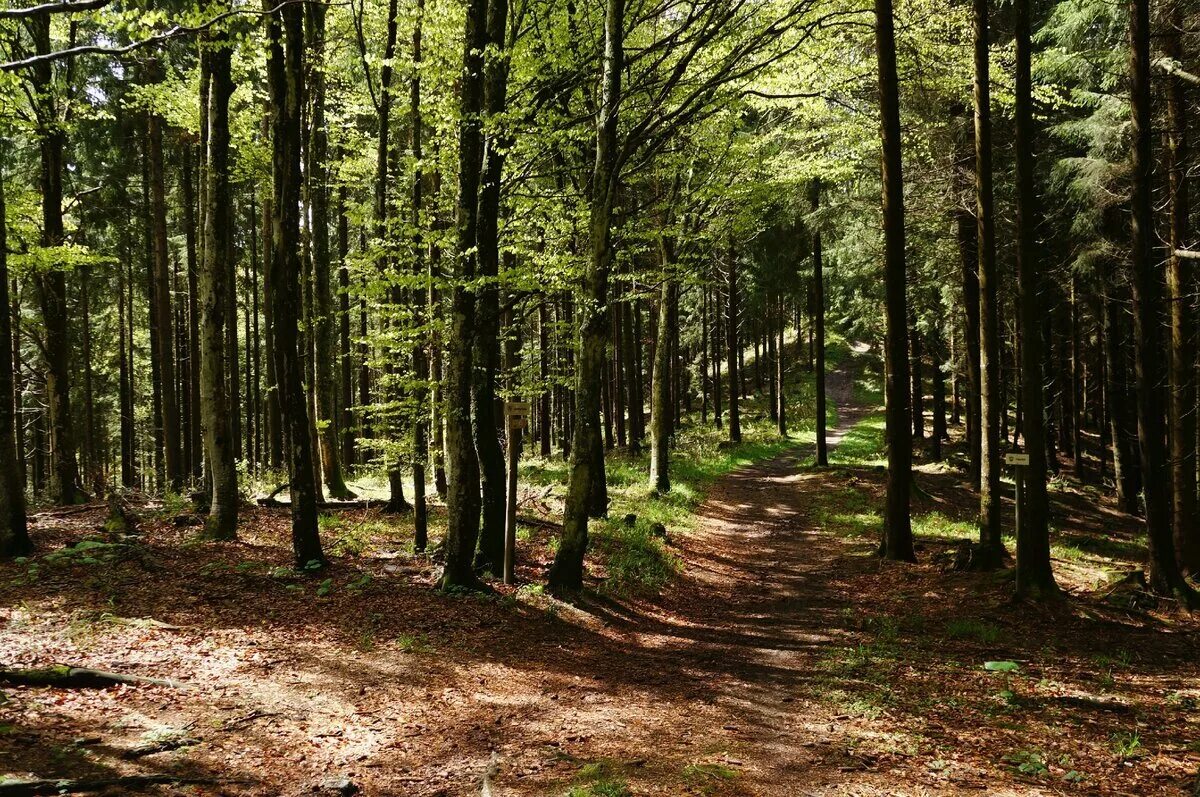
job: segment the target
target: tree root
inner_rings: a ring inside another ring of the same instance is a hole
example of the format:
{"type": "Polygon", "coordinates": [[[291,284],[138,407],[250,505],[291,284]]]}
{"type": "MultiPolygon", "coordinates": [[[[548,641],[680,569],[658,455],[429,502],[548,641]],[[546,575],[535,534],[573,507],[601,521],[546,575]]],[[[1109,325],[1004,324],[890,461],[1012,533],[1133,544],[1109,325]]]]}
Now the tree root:
{"type": "Polygon", "coordinates": [[[155,785],[210,785],[246,782],[203,777],[193,777],[165,774],[149,774],[95,779],[54,779],[12,780],[0,782],[0,797],[38,797],[42,795],[52,795],[91,793],[117,788],[123,791],[143,789],[155,785]]]}
{"type": "Polygon", "coordinates": [[[154,678],[129,674],[115,673],[91,669],[59,665],[48,668],[34,669],[0,669],[0,683],[23,686],[66,688],[105,688],[118,685],[142,684],[182,688],[185,684],[175,680],[154,678]]]}

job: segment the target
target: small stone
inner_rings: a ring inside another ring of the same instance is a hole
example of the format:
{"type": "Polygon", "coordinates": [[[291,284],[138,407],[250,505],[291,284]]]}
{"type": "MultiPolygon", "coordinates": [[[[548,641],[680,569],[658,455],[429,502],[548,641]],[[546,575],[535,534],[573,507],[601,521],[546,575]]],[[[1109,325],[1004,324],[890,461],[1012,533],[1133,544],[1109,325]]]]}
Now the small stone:
{"type": "Polygon", "coordinates": [[[359,792],[359,788],[349,777],[331,777],[322,781],[314,788],[314,792],[326,794],[337,794],[346,797],[351,797],[359,792]]]}

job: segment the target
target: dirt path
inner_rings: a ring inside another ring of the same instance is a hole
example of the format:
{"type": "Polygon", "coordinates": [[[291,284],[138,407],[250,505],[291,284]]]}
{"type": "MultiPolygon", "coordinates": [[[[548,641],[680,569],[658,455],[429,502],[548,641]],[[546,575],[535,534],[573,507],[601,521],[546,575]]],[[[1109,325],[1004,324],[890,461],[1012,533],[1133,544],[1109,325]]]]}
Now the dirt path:
{"type": "MultiPolygon", "coordinates": [[[[669,547],[682,563],[680,577],[659,597],[621,602],[592,595],[579,607],[541,599],[448,597],[432,591],[436,570],[424,561],[374,557],[340,559],[328,583],[289,577],[288,521],[282,513],[253,509],[240,543],[198,546],[169,520],[147,529],[145,543],[103,565],[0,565],[0,662],[37,666],[61,661],[189,681],[187,690],[146,687],[77,692],[6,687],[0,698],[0,773],[90,776],[168,772],[225,780],[217,787],[160,788],[152,793],[270,797],[339,793],[343,778],[367,797],[474,797],[490,765],[492,796],[748,795],[1175,794],[1188,787],[1200,762],[1200,650],[1194,625],[1181,629],[1164,617],[1140,619],[1079,594],[1063,606],[1013,608],[1008,584],[989,575],[944,573],[937,565],[938,543],[922,539],[919,565],[890,565],[872,556],[884,474],[872,467],[805,468],[810,451],[800,447],[714,483],[691,531],[674,531],[669,547]],[[132,747],[184,735],[191,741],[178,750],[131,759],[132,747]],[[1021,674],[1002,682],[982,664],[999,658],[1020,662],[1021,674]],[[147,617],[168,626],[117,621],[147,617]]],[[[853,365],[829,376],[839,413],[831,446],[873,408],[854,406],[853,365]]],[[[919,510],[948,512],[971,497],[949,470],[922,477],[932,497],[919,510]]],[[[76,529],[48,519],[38,532],[48,549],[62,548],[104,517],[101,509],[76,529]]],[[[1111,541],[1114,516],[1083,495],[1074,512],[1095,522],[1097,538],[1111,541]]],[[[527,562],[524,579],[536,584],[542,563],[527,562]]]]}

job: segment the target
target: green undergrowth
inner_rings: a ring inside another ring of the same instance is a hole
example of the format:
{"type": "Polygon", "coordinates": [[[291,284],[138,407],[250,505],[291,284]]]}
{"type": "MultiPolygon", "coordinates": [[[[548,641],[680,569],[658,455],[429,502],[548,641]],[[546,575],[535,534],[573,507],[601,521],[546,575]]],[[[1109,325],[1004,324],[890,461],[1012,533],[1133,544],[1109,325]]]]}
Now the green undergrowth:
{"type": "MultiPolygon", "coordinates": [[[[662,495],[649,487],[649,448],[637,454],[611,449],[605,459],[610,504],[608,517],[589,524],[592,552],[607,574],[600,591],[619,596],[654,594],[663,588],[679,570],[683,564],[672,549],[670,537],[694,529],[697,509],[715,480],[740,468],[768,460],[798,446],[812,446],[815,442],[815,378],[794,355],[788,377],[788,438],[779,437],[776,422],[770,419],[767,390],[740,400],[742,442],[727,443],[727,429],[701,422],[697,412],[684,419],[670,454],[671,489],[662,495]]],[[[545,485],[560,496],[564,490],[568,467],[559,458],[548,461],[535,457],[521,464],[522,482],[545,485]]],[[[836,338],[826,349],[831,369],[849,355],[849,346],[836,338]]],[[[753,358],[748,358],[746,370],[747,384],[753,386],[753,358]]],[[[836,424],[836,408],[828,401],[827,420],[836,424]]]]}

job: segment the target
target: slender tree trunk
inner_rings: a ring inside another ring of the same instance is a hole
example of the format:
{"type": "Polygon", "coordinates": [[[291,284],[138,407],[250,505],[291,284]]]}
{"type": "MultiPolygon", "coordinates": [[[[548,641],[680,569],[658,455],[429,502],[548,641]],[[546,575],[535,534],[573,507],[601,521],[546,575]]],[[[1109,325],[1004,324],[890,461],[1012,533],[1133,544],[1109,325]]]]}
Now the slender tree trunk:
{"type": "MultiPolygon", "coordinates": [[[[826,388],[825,335],[825,308],[823,254],[820,230],[814,228],[813,243],[813,281],[814,331],[816,339],[815,366],[816,465],[821,466],[828,466],[826,388]]],[[[819,210],[821,186],[815,179],[810,187],[810,200],[814,214],[819,210]]],[[[783,387],[783,377],[781,369],[779,378],[781,394],[783,387]]],[[[781,333],[780,355],[782,359],[782,335],[781,333]]],[[[780,416],[782,419],[783,413],[781,404],[780,416]]],[[[784,428],[781,421],[781,434],[784,428]]]]}
{"type": "MultiPolygon", "coordinates": [[[[73,420],[70,398],[70,345],[65,274],[61,268],[54,267],[34,277],[45,331],[46,399],[48,404],[51,460],[50,499],[59,504],[75,504],[86,498],[80,487],[73,420]]],[[[53,101],[54,88],[51,62],[38,63],[32,70],[35,92],[39,100],[37,112],[43,223],[41,242],[44,247],[56,247],[65,243],[62,205],[65,135],[57,117],[58,112],[53,101]]],[[[46,12],[32,19],[30,25],[37,55],[50,53],[50,13],[46,12]]]]}
{"type": "Polygon", "coordinates": [[[618,117],[624,56],[624,0],[604,0],[604,44],[600,83],[600,101],[596,121],[596,154],[590,201],[590,257],[584,279],[585,290],[579,307],[581,342],[577,374],[574,434],[565,505],[562,537],[549,576],[550,586],[555,589],[573,591],[582,588],[584,558],[588,544],[588,518],[595,501],[595,480],[603,478],[603,450],[596,451],[599,441],[599,378],[604,346],[608,335],[607,315],[603,310],[608,300],[608,278],[612,260],[611,219],[620,172],[618,160],[618,117]]]}
{"type": "MultiPolygon", "coordinates": [[[[420,165],[423,157],[423,125],[421,106],[420,64],[422,59],[422,35],[425,1],[417,0],[417,16],[412,38],[413,73],[410,82],[411,151],[417,165],[412,176],[412,191],[413,259],[412,272],[415,280],[427,279],[424,252],[423,214],[424,208],[424,174],[420,165]]],[[[426,408],[427,388],[419,383],[414,390],[414,419],[412,424],[413,462],[414,549],[420,553],[426,549],[428,541],[428,526],[426,500],[426,465],[429,459],[426,408]]],[[[428,301],[426,290],[413,289],[410,298],[414,326],[419,330],[412,352],[412,365],[414,377],[418,380],[428,377],[427,351],[430,341],[425,328],[428,322],[426,308],[428,301]]]]}
{"type": "Polygon", "coordinates": [[[453,270],[452,306],[446,365],[446,444],[449,481],[447,494],[448,528],[445,540],[445,564],[441,584],[442,588],[473,587],[478,583],[472,566],[480,525],[480,476],[479,463],[472,438],[471,408],[472,388],[472,363],[477,313],[474,293],[466,287],[477,275],[478,200],[482,168],[483,145],[481,119],[484,101],[484,51],[487,41],[487,0],[468,0],[466,8],[463,67],[460,79],[459,108],[459,183],[456,219],[457,254],[453,270]]]}
{"type": "Polygon", "coordinates": [[[764,334],[763,347],[764,356],[767,360],[767,371],[769,414],[769,419],[777,424],[778,429],[779,415],[778,381],[777,376],[778,354],[775,343],[775,330],[777,323],[778,302],[776,293],[772,290],[766,290],[763,296],[764,307],[762,315],[764,320],[763,325],[764,334]]]}
{"type": "Polygon", "coordinates": [[[546,297],[544,293],[539,297],[538,312],[539,356],[539,374],[541,385],[539,400],[538,430],[540,455],[546,459],[551,455],[552,424],[551,419],[551,390],[549,386],[550,367],[549,324],[549,314],[546,297]]]}
{"type": "Polygon", "coordinates": [[[710,379],[708,363],[709,340],[708,333],[709,328],[708,317],[709,295],[708,287],[705,283],[701,288],[701,316],[700,367],[701,409],[702,423],[707,424],[708,416],[709,379],[710,379]]]}
{"type": "MultiPolygon", "coordinates": [[[[999,279],[996,268],[992,176],[992,139],[990,101],[988,0],[974,0],[974,56],[975,156],[976,170],[975,175],[978,272],[975,279],[964,273],[967,294],[978,291],[978,345],[979,491],[980,499],[979,530],[983,564],[997,564],[1004,554],[1001,532],[1000,453],[1000,429],[1004,412],[1000,372],[1001,349],[999,319],[998,287],[999,279]]],[[[973,342],[970,338],[971,313],[968,309],[968,351],[973,342]]]]}
{"type": "Polygon", "coordinates": [[[353,366],[351,342],[350,280],[349,269],[349,224],[347,214],[347,185],[343,182],[338,185],[337,195],[338,277],[339,382],[339,432],[341,436],[341,463],[346,469],[355,463],[355,437],[352,407],[354,399],[353,388],[353,366]]]}
{"type": "Polygon", "coordinates": [[[922,342],[922,336],[919,330],[915,311],[910,302],[909,311],[909,336],[910,340],[912,393],[911,409],[914,443],[917,447],[921,446],[925,438],[923,361],[924,354],[922,342]]]}
{"type": "Polygon", "coordinates": [[[935,323],[930,334],[930,354],[932,373],[932,408],[931,451],[934,461],[941,461],[943,457],[943,441],[948,439],[946,420],[946,390],[944,365],[946,354],[940,326],[935,323]]]}
{"type": "Polygon", "coordinates": [[[4,180],[8,146],[1,144],[0,154],[0,558],[27,556],[33,549],[27,530],[25,499],[17,448],[17,431],[18,419],[14,378],[13,356],[15,342],[12,322],[9,274],[7,264],[8,249],[6,203],[4,180]]]}
{"type": "Polygon", "coordinates": [[[1087,462],[1083,445],[1083,427],[1086,423],[1087,411],[1087,394],[1086,367],[1083,356],[1080,326],[1080,312],[1078,292],[1078,275],[1073,273],[1071,282],[1070,351],[1072,427],[1072,447],[1075,463],[1076,478],[1082,483],[1088,482],[1087,462]]]}
{"type": "Polygon", "coordinates": [[[741,385],[739,355],[739,296],[737,255],[730,235],[727,253],[727,279],[726,334],[728,365],[729,407],[728,440],[733,443],[741,443],[740,414],[739,399],[741,391],[741,385]]]}
{"type": "Polygon", "coordinates": [[[308,56],[311,67],[311,113],[308,143],[309,148],[308,195],[310,206],[309,231],[312,252],[314,361],[317,420],[319,431],[321,473],[330,498],[347,499],[354,496],[345,483],[340,460],[338,398],[335,371],[334,313],[331,289],[331,267],[328,212],[329,198],[327,153],[328,139],[325,118],[326,87],[325,66],[326,35],[325,6],[320,3],[306,3],[304,7],[308,26],[308,56]]]}
{"type": "Polygon", "coordinates": [[[299,215],[301,183],[300,156],[300,120],[304,94],[302,56],[304,46],[302,6],[292,4],[268,16],[268,74],[272,100],[274,197],[273,241],[269,283],[271,292],[269,299],[273,307],[273,346],[281,415],[287,431],[294,559],[297,568],[310,568],[325,564],[317,527],[316,495],[308,411],[304,393],[302,366],[297,338],[301,300],[300,223],[299,215]]]}
{"type": "MultiPolygon", "coordinates": [[[[478,203],[476,241],[479,275],[486,281],[478,291],[474,359],[472,422],[475,447],[479,461],[482,502],[481,525],[475,566],[479,570],[501,575],[503,569],[506,497],[505,456],[497,434],[497,381],[501,355],[501,317],[498,288],[500,191],[506,150],[509,144],[506,134],[493,128],[485,136],[478,203]]],[[[489,125],[495,128],[504,113],[507,100],[507,64],[505,39],[508,11],[508,0],[489,0],[487,12],[487,35],[489,51],[484,64],[483,110],[489,125]]]]}
{"type": "Polygon", "coordinates": [[[128,341],[126,316],[127,290],[124,267],[119,265],[117,270],[118,274],[119,375],[119,388],[121,455],[121,486],[131,490],[135,484],[134,464],[136,453],[133,428],[132,365],[128,350],[128,341]]]}
{"type": "Polygon", "coordinates": [[[622,302],[617,304],[620,327],[619,334],[622,339],[622,352],[624,376],[624,383],[627,395],[626,403],[628,410],[628,450],[635,455],[641,450],[642,439],[637,420],[637,413],[641,403],[639,392],[639,382],[636,370],[636,356],[637,347],[641,343],[634,340],[633,317],[636,307],[630,298],[622,302]]]}
{"type": "MultiPolygon", "coordinates": [[[[1195,520],[1197,479],[1196,367],[1195,320],[1192,306],[1195,275],[1191,260],[1177,256],[1174,252],[1188,247],[1190,210],[1187,177],[1190,164],[1186,90],[1180,78],[1169,77],[1167,89],[1169,126],[1168,167],[1171,208],[1167,281],[1170,337],[1169,378],[1171,389],[1168,405],[1172,496],[1172,533],[1179,564],[1186,573],[1200,572],[1200,545],[1195,520]]],[[[1182,59],[1181,32],[1184,22],[1179,0],[1172,3],[1167,35],[1163,37],[1164,55],[1177,61],[1182,59]]]]}
{"type": "Polygon", "coordinates": [[[676,289],[672,272],[674,268],[674,241],[663,236],[660,240],[660,251],[663,263],[663,270],[658,313],[657,336],[652,373],[650,484],[651,489],[659,493],[669,492],[671,485],[669,472],[670,422],[672,411],[670,404],[671,362],[669,338],[672,330],[670,315],[676,289]]]}
{"type": "Polygon", "coordinates": [[[1036,235],[1038,214],[1035,205],[1034,182],[1034,130],[1031,77],[1030,0],[1015,0],[1016,53],[1015,142],[1017,192],[1016,218],[1017,226],[1017,264],[1019,279],[1019,315],[1021,346],[1021,396],[1025,410],[1021,428],[1030,465],[1025,467],[1025,503],[1017,533],[1016,589],[1019,596],[1040,599],[1058,593],[1050,564],[1049,511],[1047,488],[1047,461],[1043,385],[1043,354],[1041,286],[1043,282],[1039,267],[1036,235]]]}
{"type": "Polygon", "coordinates": [[[1152,590],[1161,595],[1176,595],[1191,605],[1196,596],[1183,577],[1178,564],[1172,532],[1169,474],[1162,473],[1167,463],[1161,385],[1165,376],[1161,356],[1160,318],[1163,312],[1155,252],[1152,195],[1153,160],[1151,150],[1152,122],[1151,113],[1149,0],[1131,0],[1129,7],[1130,73],[1130,97],[1133,141],[1132,162],[1133,181],[1131,262],[1139,449],[1145,508],[1149,561],[1148,580],[1152,590]]]}
{"type": "MultiPolygon", "coordinates": [[[[162,132],[163,119],[152,111],[149,115],[147,139],[150,176],[152,226],[153,239],[152,308],[155,319],[154,328],[157,340],[157,360],[159,372],[159,410],[162,422],[165,486],[176,493],[182,489],[183,466],[180,441],[180,414],[176,390],[175,367],[174,321],[172,312],[170,270],[168,251],[162,132]]],[[[157,83],[161,79],[157,61],[153,61],[150,69],[157,83]]]]}
{"type": "Polygon", "coordinates": [[[185,230],[188,295],[188,378],[187,382],[189,419],[188,426],[190,437],[187,447],[190,456],[184,464],[186,472],[195,480],[202,476],[202,456],[203,446],[201,430],[199,362],[198,275],[196,208],[196,198],[193,180],[193,145],[186,141],[182,146],[182,213],[185,230]]]}
{"type": "Polygon", "coordinates": [[[904,213],[899,95],[892,0],[875,0],[876,42],[881,115],[883,206],[885,246],[886,339],[886,432],[888,461],[886,502],[882,554],[886,559],[915,561],[910,515],[912,443],[910,416],[904,213]]]}
{"type": "MultiPolygon", "coordinates": [[[[778,297],[776,315],[778,319],[775,369],[774,378],[777,384],[777,431],[783,438],[788,436],[787,417],[786,362],[784,336],[786,325],[784,316],[785,306],[783,299],[778,297]]],[[[817,391],[818,411],[818,430],[824,428],[824,374],[820,374],[817,391]]],[[[818,439],[818,453],[823,448],[827,450],[823,435],[819,433],[818,439]]],[[[824,356],[822,351],[821,362],[824,363],[824,356]]]]}
{"type": "MultiPolygon", "coordinates": [[[[265,347],[266,419],[268,462],[273,469],[283,468],[283,425],[280,398],[279,383],[275,369],[273,289],[271,282],[271,273],[275,255],[274,228],[274,188],[272,194],[263,197],[263,209],[262,230],[264,271],[263,280],[264,303],[263,316],[265,331],[265,347]]],[[[272,122],[269,112],[264,118],[264,138],[273,135],[272,122]]]]}
{"type": "Polygon", "coordinates": [[[237,365],[227,359],[225,350],[226,294],[230,289],[226,259],[231,251],[232,218],[229,172],[229,99],[234,89],[231,73],[232,48],[224,44],[206,55],[211,75],[207,113],[208,131],[205,175],[204,258],[199,276],[201,417],[206,460],[212,479],[211,505],[205,528],[206,537],[226,540],[236,538],[238,510],[238,489],[230,405],[226,390],[226,370],[237,365]]]}

